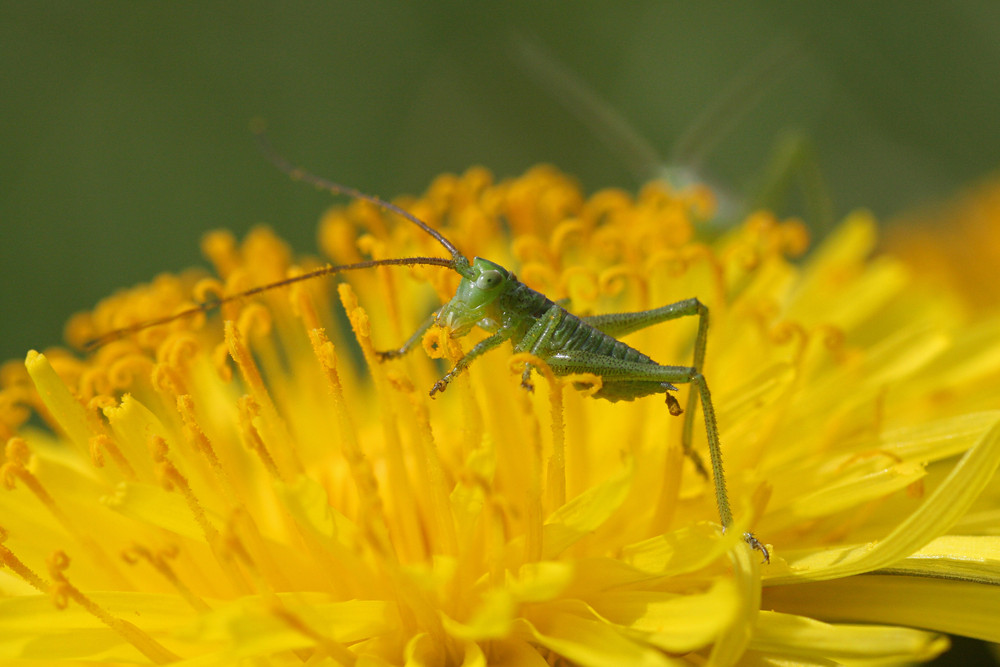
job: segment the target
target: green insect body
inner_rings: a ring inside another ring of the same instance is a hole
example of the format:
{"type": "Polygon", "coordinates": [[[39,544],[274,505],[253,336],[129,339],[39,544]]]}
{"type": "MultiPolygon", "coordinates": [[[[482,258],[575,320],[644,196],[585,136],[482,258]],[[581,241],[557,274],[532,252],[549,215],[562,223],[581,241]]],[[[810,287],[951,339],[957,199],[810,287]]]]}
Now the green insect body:
{"type": "MultiPolygon", "coordinates": [[[[382,361],[396,358],[417,347],[425,332],[435,324],[446,328],[452,338],[465,336],[476,326],[491,334],[471,348],[430,390],[431,397],[445,390],[451,381],[469,367],[478,357],[510,340],[515,352],[527,352],[543,360],[556,375],[590,373],[601,378],[601,387],[592,395],[611,401],[630,400],[663,392],[670,413],[677,416],[685,412],[671,392],[677,390],[673,383],[690,383],[694,390],[689,393],[682,431],[682,448],[705,478],[708,473],[692,446],[693,417],[700,399],[705,424],[718,512],[724,530],[732,526],[733,519],[727,495],[717,423],[708,385],[702,373],[709,321],[707,309],[696,297],[647,311],[579,317],[566,310],[563,305],[528,287],[506,268],[478,256],[471,263],[453,244],[423,221],[398,206],[299,169],[275,152],[259,132],[260,147],[273,163],[291,176],[333,193],[368,202],[403,217],[433,237],[451,254],[451,258],[421,257],[374,260],[345,265],[332,265],[206,302],[174,314],[107,333],[87,344],[90,349],[143,329],[207,311],[267,291],[326,275],[381,266],[431,265],[449,267],[462,277],[454,297],[428,318],[400,348],[378,353],[382,361]],[[691,366],[663,366],[618,338],[663,321],[696,315],[699,322],[691,366]]],[[[770,557],[767,548],[749,531],[743,535],[748,544],[761,552],[766,563],[770,557]]],[[[531,365],[525,365],[521,385],[530,390],[531,365]]]]}
{"type": "MultiPolygon", "coordinates": [[[[644,323],[634,326],[636,322],[648,320],[653,311],[582,318],[570,313],[564,307],[519,281],[513,273],[488,259],[476,258],[472,264],[473,277],[463,277],[454,297],[438,311],[398,350],[381,353],[383,359],[404,355],[432,324],[444,327],[453,338],[464,336],[477,326],[492,335],[478,344],[445,376],[434,387],[432,394],[443,391],[449,382],[483,353],[510,339],[515,352],[526,352],[543,359],[556,375],[590,372],[602,376],[602,385],[592,396],[613,401],[628,400],[677,389],[670,380],[685,382],[690,378],[689,368],[660,366],[648,356],[624,343],[616,337],[649,325],[644,323]],[[653,374],[665,373],[662,378],[649,377],[650,368],[666,369],[653,374]]],[[[665,312],[671,313],[677,309],[675,304],[665,312]]],[[[523,384],[530,388],[526,374],[523,384]]],[[[693,301],[689,305],[697,309],[699,305],[693,301]]]]}
{"type": "MultiPolygon", "coordinates": [[[[708,309],[697,299],[693,298],[646,311],[579,317],[566,310],[563,306],[520,282],[512,272],[494,262],[478,257],[471,263],[459,253],[453,268],[463,276],[454,297],[433,315],[398,349],[378,353],[383,360],[399,357],[411,350],[433,324],[444,327],[452,338],[465,336],[476,326],[492,334],[474,346],[429,390],[431,396],[444,391],[450,382],[482,355],[509,340],[515,352],[527,352],[543,360],[556,375],[590,373],[601,377],[601,386],[592,396],[610,401],[631,400],[653,394],[664,393],[671,414],[682,414],[678,401],[668,392],[677,390],[673,383],[691,383],[697,391],[690,392],[682,437],[683,450],[703,476],[709,475],[692,446],[692,416],[700,396],[705,421],[718,508],[722,525],[729,528],[733,521],[726,490],[716,418],[707,383],[700,370],[704,358],[708,327],[708,309]],[[699,322],[692,366],[669,366],[660,364],[617,338],[657,323],[688,316],[698,316],[699,322]]],[[[769,559],[767,548],[751,533],[745,533],[745,540],[769,559]]],[[[530,369],[527,365],[522,376],[522,386],[530,390],[530,369]]]]}
{"type": "MultiPolygon", "coordinates": [[[[648,365],[654,363],[650,358],[570,312],[544,295],[522,284],[514,274],[492,262],[477,258],[472,267],[479,273],[475,279],[463,279],[455,296],[442,308],[436,323],[461,336],[472,322],[501,340],[511,339],[515,352],[527,352],[544,359],[556,374],[593,371],[586,358],[604,358],[622,368],[630,364],[648,365]]],[[[607,381],[593,396],[613,400],[630,400],[637,397],[676,388],[667,382],[646,382],[614,379],[607,369],[601,369],[607,381]]]]}

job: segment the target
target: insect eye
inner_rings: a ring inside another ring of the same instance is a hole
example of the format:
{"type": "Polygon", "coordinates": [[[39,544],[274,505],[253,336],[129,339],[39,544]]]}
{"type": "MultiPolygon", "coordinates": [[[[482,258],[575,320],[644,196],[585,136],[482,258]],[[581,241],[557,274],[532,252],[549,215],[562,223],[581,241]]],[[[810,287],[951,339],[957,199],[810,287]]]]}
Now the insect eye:
{"type": "Polygon", "coordinates": [[[476,280],[476,287],[480,289],[491,289],[496,287],[502,282],[502,276],[500,272],[496,270],[486,270],[476,280]]]}

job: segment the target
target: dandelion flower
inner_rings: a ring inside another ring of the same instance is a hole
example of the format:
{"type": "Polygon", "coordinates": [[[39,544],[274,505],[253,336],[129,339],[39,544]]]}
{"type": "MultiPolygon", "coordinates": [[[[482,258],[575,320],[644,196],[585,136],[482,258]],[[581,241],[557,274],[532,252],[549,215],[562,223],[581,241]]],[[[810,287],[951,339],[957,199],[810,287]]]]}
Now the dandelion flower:
{"type": "MultiPolygon", "coordinates": [[[[995,609],[1000,609],[1000,490],[992,483],[1000,458],[1000,337],[996,323],[962,322],[954,295],[918,289],[907,265],[888,257],[871,258],[876,226],[866,214],[855,214],[801,263],[808,241],[802,225],[759,212],[719,239],[702,238],[697,221],[711,211],[704,191],[674,192],[653,184],[634,196],[614,189],[586,196],[564,174],[544,166],[499,184],[483,169],[437,178],[425,196],[396,202],[443,233],[468,256],[484,256],[515,270],[522,281],[585,314],[634,311],[698,296],[713,314],[705,370],[715,401],[736,530],[721,531],[711,482],[698,475],[680,447],[682,423],[655,397],[609,404],[543,372],[532,395],[520,388],[522,363],[501,348],[483,356],[433,401],[427,390],[480,334],[453,340],[432,328],[414,354],[380,364],[374,350],[395,348],[456,288],[457,276],[443,267],[383,267],[267,292],[204,317],[183,318],[108,344],[83,358],[56,348],[3,367],[0,420],[6,442],[0,497],[0,656],[3,660],[210,664],[475,665],[879,664],[928,660],[947,648],[946,632],[1000,641],[995,609]],[[739,537],[750,528],[772,548],[768,566],[739,537]]],[[[268,230],[259,228],[240,243],[222,231],[208,235],[202,246],[218,277],[184,272],[116,295],[67,326],[71,344],[318,266],[316,260],[298,259],[268,230]]],[[[328,213],[320,228],[320,248],[336,263],[440,253],[433,238],[370,205],[355,203],[328,213]]],[[[633,333],[625,340],[662,363],[690,364],[696,321],[678,320],[633,333]]],[[[698,419],[696,449],[705,451],[705,433],[698,419]]]]}

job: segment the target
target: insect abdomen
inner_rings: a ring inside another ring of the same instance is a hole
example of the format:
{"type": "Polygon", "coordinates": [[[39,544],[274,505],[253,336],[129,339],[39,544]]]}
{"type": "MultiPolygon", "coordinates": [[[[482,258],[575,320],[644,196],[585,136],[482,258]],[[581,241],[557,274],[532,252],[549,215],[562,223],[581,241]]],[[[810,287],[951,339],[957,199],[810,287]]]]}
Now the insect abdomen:
{"type": "Polygon", "coordinates": [[[553,351],[584,351],[603,356],[626,361],[644,363],[652,363],[650,357],[588,324],[572,313],[564,312],[563,316],[552,335],[551,342],[553,351]]]}
{"type": "MultiPolygon", "coordinates": [[[[561,316],[547,343],[545,352],[552,354],[567,351],[584,351],[620,360],[642,362],[652,362],[649,357],[594,327],[568,311],[562,309],[561,316]]],[[[537,321],[548,313],[555,303],[543,294],[526,286],[522,283],[518,283],[517,287],[506,296],[505,308],[514,308],[516,312],[527,313],[533,321],[537,321]]]]}

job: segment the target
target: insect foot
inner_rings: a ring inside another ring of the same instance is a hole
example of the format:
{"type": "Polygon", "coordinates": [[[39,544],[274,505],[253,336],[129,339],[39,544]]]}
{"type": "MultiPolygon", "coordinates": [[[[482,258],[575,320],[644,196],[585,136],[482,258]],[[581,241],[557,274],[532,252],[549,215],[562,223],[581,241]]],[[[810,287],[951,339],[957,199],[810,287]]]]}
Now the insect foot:
{"type": "Polygon", "coordinates": [[[436,393],[445,391],[448,385],[448,379],[442,378],[436,382],[428,394],[433,398],[436,393]]]}
{"type": "Polygon", "coordinates": [[[747,544],[757,551],[761,552],[763,559],[762,564],[769,564],[769,552],[766,546],[762,543],[750,532],[745,532],[743,536],[747,544]]]}
{"type": "Polygon", "coordinates": [[[383,362],[399,358],[405,354],[399,350],[387,350],[383,351],[377,350],[376,349],[375,354],[377,358],[380,362],[383,362]]]}

